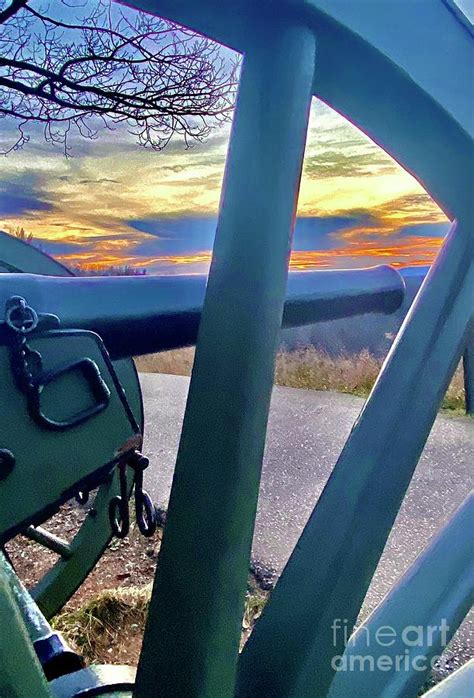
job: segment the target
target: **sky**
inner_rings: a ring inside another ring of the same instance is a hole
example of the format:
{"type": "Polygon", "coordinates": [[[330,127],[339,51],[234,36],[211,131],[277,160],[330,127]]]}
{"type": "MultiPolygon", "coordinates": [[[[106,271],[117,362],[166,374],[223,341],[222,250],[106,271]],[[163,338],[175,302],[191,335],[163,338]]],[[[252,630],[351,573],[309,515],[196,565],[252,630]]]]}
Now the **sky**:
{"type": "MultiPolygon", "coordinates": [[[[124,128],[101,132],[95,141],[74,138],[71,157],[65,158],[62,150],[45,143],[40,132],[33,132],[30,142],[21,150],[9,154],[0,161],[0,230],[21,227],[33,234],[35,243],[67,265],[96,269],[106,266],[129,265],[158,274],[205,274],[209,266],[230,127],[226,125],[212,133],[205,143],[198,143],[188,150],[177,140],[160,152],[142,149],[124,128]]],[[[432,263],[450,223],[418,182],[350,123],[319,101],[313,99],[290,267],[299,270],[361,267],[388,262],[397,267],[426,265],[432,263]]],[[[6,144],[11,135],[8,127],[0,138],[6,144]]]]}

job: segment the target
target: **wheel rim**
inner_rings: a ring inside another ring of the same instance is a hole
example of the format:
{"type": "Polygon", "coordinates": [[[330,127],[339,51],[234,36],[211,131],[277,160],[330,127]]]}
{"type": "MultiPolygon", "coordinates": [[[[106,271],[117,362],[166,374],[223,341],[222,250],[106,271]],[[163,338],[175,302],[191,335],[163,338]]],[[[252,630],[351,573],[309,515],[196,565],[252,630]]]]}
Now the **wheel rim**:
{"type": "MultiPolygon", "coordinates": [[[[57,561],[34,587],[30,592],[46,618],[50,618],[58,612],[81,585],[98,561],[112,538],[108,511],[109,501],[120,492],[117,472],[113,477],[98,488],[95,498],[79,530],[70,543],[52,539],[48,540],[39,536],[35,538],[36,542],[48,549],[61,555],[57,561]]],[[[0,231],[0,272],[27,273],[60,276],[74,276],[73,272],[63,265],[31,245],[0,231]]],[[[137,371],[133,359],[123,359],[113,362],[116,371],[125,390],[135,416],[143,433],[143,406],[137,371]]]]}

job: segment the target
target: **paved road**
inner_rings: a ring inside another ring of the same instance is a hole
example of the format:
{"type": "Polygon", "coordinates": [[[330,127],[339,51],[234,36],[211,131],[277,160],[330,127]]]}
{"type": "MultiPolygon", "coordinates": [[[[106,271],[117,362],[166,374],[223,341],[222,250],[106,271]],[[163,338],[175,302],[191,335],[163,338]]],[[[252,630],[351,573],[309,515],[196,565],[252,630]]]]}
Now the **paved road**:
{"type": "MultiPolygon", "coordinates": [[[[363,399],[343,394],[276,387],[273,394],[253,548],[253,560],[278,574],[282,570],[331,471],[354,421],[363,406],[363,399]]],[[[397,519],[367,597],[364,611],[368,612],[380,601],[396,580],[415,558],[435,532],[459,505],[473,486],[474,419],[439,416],[436,421],[397,519]]],[[[140,377],[144,396],[146,429],[145,436],[145,451],[151,461],[147,485],[155,501],[166,509],[189,382],[186,377],[142,373],[140,377]]],[[[463,655],[470,640],[466,627],[462,633],[463,655]]]]}

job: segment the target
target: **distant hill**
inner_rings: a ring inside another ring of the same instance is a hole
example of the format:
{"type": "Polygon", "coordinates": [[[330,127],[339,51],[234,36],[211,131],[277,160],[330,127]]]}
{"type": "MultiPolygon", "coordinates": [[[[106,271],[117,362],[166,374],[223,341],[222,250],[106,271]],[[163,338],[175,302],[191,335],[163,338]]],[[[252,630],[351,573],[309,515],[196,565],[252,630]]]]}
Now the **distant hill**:
{"type": "Polygon", "coordinates": [[[405,281],[406,291],[404,302],[401,308],[393,315],[367,314],[360,316],[323,322],[303,327],[281,330],[281,345],[290,350],[302,345],[312,345],[325,351],[332,356],[343,354],[354,354],[366,349],[376,356],[385,356],[428,270],[428,267],[409,267],[400,271],[405,281]]]}

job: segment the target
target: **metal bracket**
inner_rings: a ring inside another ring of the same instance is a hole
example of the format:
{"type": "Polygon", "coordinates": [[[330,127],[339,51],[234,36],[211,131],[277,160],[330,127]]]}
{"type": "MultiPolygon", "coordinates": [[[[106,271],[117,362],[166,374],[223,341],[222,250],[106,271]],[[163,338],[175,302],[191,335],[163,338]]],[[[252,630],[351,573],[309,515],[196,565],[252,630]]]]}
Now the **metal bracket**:
{"type": "Polygon", "coordinates": [[[40,425],[51,430],[65,430],[79,425],[101,412],[108,406],[111,393],[102,377],[98,366],[91,358],[83,358],[76,361],[67,363],[46,373],[41,374],[33,379],[28,395],[28,406],[31,416],[40,425]],[[43,413],[41,405],[41,394],[47,386],[60,377],[76,370],[80,370],[91,389],[96,403],[63,421],[51,419],[43,413]]]}

